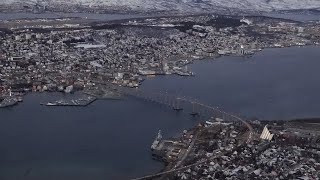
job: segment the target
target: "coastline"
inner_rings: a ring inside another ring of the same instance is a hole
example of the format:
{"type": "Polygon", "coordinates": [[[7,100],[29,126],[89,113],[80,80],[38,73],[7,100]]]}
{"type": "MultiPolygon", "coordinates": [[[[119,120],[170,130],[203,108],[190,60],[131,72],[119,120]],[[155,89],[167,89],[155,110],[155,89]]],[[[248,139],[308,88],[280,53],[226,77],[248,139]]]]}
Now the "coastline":
{"type": "MultiPolygon", "coordinates": [[[[80,128],[79,132],[80,132],[79,136],[82,137],[83,132],[86,132],[93,128],[93,127],[99,129],[91,133],[95,134],[96,131],[101,133],[104,135],[101,145],[105,144],[106,139],[110,133],[107,133],[112,129],[116,129],[117,133],[119,132],[119,128],[121,128],[122,132],[130,132],[128,136],[138,135],[142,133],[146,134],[147,137],[143,141],[143,145],[139,144],[134,146],[144,146],[139,149],[146,149],[146,152],[139,154],[136,150],[132,152],[132,156],[139,156],[139,160],[129,160],[135,162],[145,162],[144,160],[140,160],[140,155],[145,159],[149,159],[151,155],[149,149],[150,145],[154,138],[155,133],[159,129],[160,125],[157,124],[166,120],[166,117],[158,118],[157,119],[158,115],[152,111],[153,112],[151,116],[146,118],[148,120],[142,121],[141,118],[143,118],[137,115],[141,113],[134,113],[127,117],[122,117],[122,119],[117,119],[113,121],[112,117],[116,115],[111,112],[115,111],[120,114],[122,114],[127,111],[124,109],[134,109],[134,111],[140,111],[144,109],[142,107],[136,108],[140,101],[132,104],[128,107],[124,107],[123,103],[127,103],[127,101],[119,101],[113,102],[103,101],[105,102],[98,101],[91,105],[85,108],[52,108],[41,108],[38,103],[33,103],[40,101],[39,98],[40,97],[46,98],[50,96],[50,99],[40,100],[43,101],[51,101],[57,98],[55,95],[51,93],[46,94],[46,92],[42,93],[28,93],[28,97],[25,102],[25,104],[21,104],[21,107],[14,108],[13,111],[17,113],[14,114],[21,114],[23,117],[14,125],[9,127],[16,127],[17,124],[21,126],[21,122],[22,124],[30,128],[22,128],[24,129],[31,130],[30,125],[34,125],[35,126],[33,130],[37,132],[41,136],[43,136],[41,129],[47,124],[49,129],[55,129],[48,132],[54,133],[54,131],[57,131],[56,137],[64,137],[58,140],[63,142],[63,139],[67,139],[74,138],[74,136],[70,137],[70,133],[72,134],[78,132],[76,129],[80,128]],[[28,121],[25,121],[25,115],[22,111],[22,109],[26,109],[27,113],[34,112],[32,116],[28,116],[28,121]],[[131,129],[140,128],[143,127],[149,127],[147,128],[141,128],[144,129],[152,129],[147,132],[141,130],[132,132],[131,129]],[[61,133],[66,136],[59,135],[63,129],[68,128],[66,127],[70,127],[68,134],[63,132],[61,133]],[[73,120],[71,117],[81,113],[78,117],[73,120]],[[114,128],[113,123],[118,124],[116,123],[122,124],[114,128]],[[103,122],[107,124],[101,127],[100,124],[103,122]],[[35,116],[41,113],[45,113],[41,116],[35,116]],[[137,127],[133,128],[131,127],[136,124],[138,124],[137,127]],[[132,117],[135,117],[136,121],[132,121],[132,117]],[[31,100],[29,94],[33,94],[31,100]],[[40,123],[41,125],[40,127],[35,125],[40,123]],[[85,124],[85,128],[82,127],[81,124],[85,124]],[[62,114],[63,112],[67,112],[67,114],[62,114]],[[58,126],[53,124],[62,124],[58,126]],[[98,108],[101,112],[97,112],[98,108]],[[152,123],[155,124],[153,128],[152,123]],[[75,126],[78,128],[71,128],[75,126]],[[140,154],[146,154],[144,156],[140,154]],[[120,103],[122,105],[117,105],[120,103]],[[55,115],[60,114],[62,115],[55,115]],[[33,122],[36,121],[37,123],[33,122]],[[129,124],[131,125],[124,125],[129,124]],[[104,132],[107,134],[102,133],[104,132]],[[116,110],[119,109],[119,111],[116,110]],[[150,122],[150,124],[147,123],[150,122]]],[[[183,120],[177,120],[173,116],[169,123],[176,122],[184,127],[178,128],[179,127],[171,128],[171,132],[165,128],[161,126],[161,128],[164,132],[164,134],[170,137],[176,136],[177,132],[181,132],[185,129],[195,126],[189,123],[189,119],[183,118],[183,120]]],[[[140,172],[140,175],[147,174],[161,170],[163,166],[156,162],[149,162],[153,165],[147,164],[147,166],[158,166],[148,172],[138,170],[139,168],[135,169],[136,172],[140,172]]],[[[181,84],[177,83],[177,79],[181,79],[180,77],[158,76],[157,75],[156,79],[174,79],[173,85],[184,88],[188,87],[181,84]]],[[[85,168],[96,167],[97,171],[104,168],[101,167],[92,163],[92,164],[82,167],[75,166],[79,171],[87,172],[85,168]]],[[[161,83],[159,85],[159,81],[155,81],[152,85],[149,80],[145,82],[154,88],[159,89],[162,87],[166,88],[166,86],[161,83]],[[155,84],[158,84],[156,87],[155,84]]],[[[209,96],[207,99],[211,101],[209,103],[225,106],[215,99],[216,97],[209,96]]],[[[88,138],[95,144],[100,144],[100,141],[96,140],[96,136],[92,136],[87,133],[86,137],[90,137],[92,138],[88,138]]],[[[150,103],[140,102],[148,107],[152,107],[155,108],[155,112],[159,110],[160,106],[149,104],[150,103]]],[[[10,115],[10,116],[6,115],[4,110],[4,119],[12,118],[13,120],[9,122],[15,122],[18,118],[14,116],[10,115]]],[[[165,111],[165,114],[175,114],[174,110],[163,108],[159,111],[161,111],[165,111]]],[[[135,177],[139,177],[139,174],[130,175],[130,177],[122,178],[106,178],[109,179],[129,179],[135,177]]],[[[225,109],[236,111],[247,104],[242,105],[242,104],[233,109],[225,107],[225,109]]],[[[37,174],[40,171],[38,166],[33,166],[33,172],[37,174]]],[[[132,142],[141,142],[135,138],[129,140],[129,144],[132,144],[132,142]]],[[[198,70],[195,72],[198,72],[196,77],[193,79],[199,78],[203,78],[203,76],[200,76],[199,72],[203,72],[198,70]]],[[[67,94],[59,93],[58,97],[70,96],[67,94]]],[[[231,104],[239,99],[234,99],[230,101],[223,100],[231,104]]],[[[47,172],[53,172],[60,173],[52,169],[47,169],[47,172]]],[[[262,51],[260,55],[260,52],[255,54],[259,56],[265,54],[265,51],[262,51]]],[[[254,101],[254,103],[259,103],[254,99],[246,99],[246,101],[254,101]]],[[[6,127],[11,130],[5,124],[3,119],[2,123],[2,127],[6,127]]],[[[240,59],[231,57],[232,61],[237,61],[240,59]]],[[[142,89],[149,89],[143,83],[142,89]]],[[[215,86],[217,90],[224,87],[219,85],[220,86],[215,86]]],[[[123,169],[121,165],[113,165],[118,168],[123,169]]],[[[199,90],[208,86],[199,86],[198,89],[199,90]]],[[[115,163],[113,160],[103,159],[106,161],[115,163]]],[[[70,148],[71,144],[67,145],[60,146],[70,148]]],[[[119,135],[121,139],[126,139],[121,135],[117,134],[117,138],[119,135]]],[[[230,96],[230,94],[221,94],[221,96],[230,96]]],[[[49,138],[49,142],[56,143],[56,142],[49,138]]],[[[114,146],[125,149],[123,146],[119,147],[116,143],[114,146]]],[[[92,151],[94,151],[97,155],[101,150],[97,152],[88,147],[92,151]]],[[[225,62],[224,59],[230,59],[221,57],[224,58],[218,60],[225,62]]],[[[195,91],[201,94],[205,94],[204,92],[200,91],[195,91]]],[[[215,60],[207,60],[211,62],[215,64],[215,60]]],[[[143,114],[147,113],[151,110],[145,110],[147,111],[140,114],[143,114]]],[[[280,52],[283,50],[281,49],[274,51],[276,52],[280,52]]],[[[285,50],[285,54],[290,51],[290,47],[289,50],[285,50]]],[[[198,86],[198,84],[190,84],[193,86],[198,86]]],[[[183,94],[181,95],[193,95],[187,93],[183,94]]],[[[299,60],[307,64],[309,63],[305,61],[299,60]]],[[[208,65],[203,65],[206,67],[213,67],[208,65]]],[[[118,144],[123,144],[124,142],[120,141],[118,144]]],[[[270,54],[275,52],[271,49],[270,54]]],[[[196,60],[194,65],[199,64],[196,60]]],[[[215,91],[215,93],[220,94],[219,91],[215,91]]],[[[81,157],[77,157],[81,160],[78,160],[82,162],[81,157]]],[[[229,73],[232,71],[225,69],[229,73]]],[[[232,94],[232,90],[227,92],[232,94]]],[[[267,108],[261,107],[265,111],[267,108]]],[[[137,166],[134,162],[132,166],[137,166]]],[[[278,64],[273,63],[275,67],[278,64]]],[[[193,123],[198,121],[192,120],[193,123]]],[[[108,152],[107,149],[109,147],[106,147],[106,152],[108,152]]],[[[144,138],[140,136],[136,138],[144,138]]],[[[56,152],[60,152],[59,148],[56,152]]],[[[51,162],[47,162],[48,164],[52,164],[51,162]]],[[[124,174],[124,172],[120,172],[120,174],[124,174]]],[[[127,160],[129,165],[131,163],[127,160]]],[[[20,164],[16,166],[21,167],[20,164]]],[[[183,78],[186,79],[192,79],[190,78],[183,78]]],[[[312,66],[316,66],[313,63],[312,66]]],[[[204,71],[208,71],[205,68],[204,71]]],[[[213,71],[217,71],[214,68],[213,71]]],[[[112,136],[115,136],[112,132],[112,136]]],[[[47,137],[45,133],[44,137],[47,137]]],[[[66,172],[68,169],[66,166],[66,172]]],[[[275,62],[274,60],[270,63],[275,62]]],[[[174,126],[172,125],[166,125],[169,126],[174,126]]],[[[130,172],[126,171],[129,174],[132,170],[130,172]]],[[[261,60],[266,60],[265,58],[261,60]]],[[[234,83],[233,81],[229,83],[234,83]]],[[[119,152],[118,150],[114,152],[119,152]]],[[[190,68],[193,70],[193,67],[190,68]]],[[[88,161],[83,160],[84,162],[88,161]]],[[[60,165],[64,167],[63,165],[59,164],[60,165]]],[[[207,62],[203,62],[202,64],[207,62]]],[[[13,130],[13,132],[17,132],[13,130]]],[[[95,147],[94,145],[91,146],[95,147]]],[[[91,157],[90,155],[87,156],[91,157]]],[[[216,79],[213,80],[216,81],[216,79]]],[[[101,159],[101,157],[98,158],[101,159]]]]}
{"type": "MultiPolygon", "coordinates": [[[[315,47],[319,48],[320,47],[319,43],[318,45],[314,44],[315,45],[302,45],[304,46],[299,45],[295,45],[283,47],[265,47],[260,50],[254,50],[252,54],[248,55],[239,55],[235,54],[223,55],[218,55],[218,54],[211,56],[201,56],[195,55],[193,55],[198,57],[196,58],[190,58],[188,59],[188,63],[181,67],[183,67],[194,64],[199,61],[206,60],[213,60],[221,58],[230,56],[231,57],[242,57],[250,59],[253,56],[257,53],[269,49],[280,49],[289,48],[302,47],[300,48],[309,47],[315,47]]],[[[89,105],[95,101],[96,99],[111,100],[120,100],[122,99],[121,95],[117,94],[116,94],[109,96],[104,97],[102,96],[100,97],[96,95],[94,95],[94,93],[87,92],[87,90],[80,90],[82,91],[77,91],[77,93],[86,94],[90,96],[92,96],[96,98],[94,101],[87,104],[84,107],[89,105]]],[[[155,74],[154,77],[161,76],[171,76],[173,75],[180,76],[182,75],[176,74],[155,74]]],[[[18,102],[14,104],[9,106],[1,107],[0,108],[5,108],[14,106],[18,105],[18,102]]],[[[47,93],[57,93],[60,91],[50,91],[47,93]]],[[[60,105],[63,106],[80,106],[78,105],[60,105]]],[[[68,96],[69,95],[68,93],[60,92],[68,96]]],[[[22,97],[26,95],[26,94],[31,92],[23,92],[25,93],[22,97]]],[[[195,76],[197,75],[193,73],[195,72],[189,71],[194,74],[191,76],[195,76]]],[[[115,84],[111,83],[112,86],[118,86],[115,84]]],[[[40,103],[41,105],[45,105],[47,103],[40,103]]],[[[117,93],[113,90],[113,92],[111,91],[113,93],[117,93]]],[[[145,76],[141,76],[144,77],[148,77],[147,75],[145,76]]],[[[43,93],[41,92],[35,92],[38,93],[43,93]]],[[[108,86],[106,85],[105,85],[103,86],[108,86]]]]}

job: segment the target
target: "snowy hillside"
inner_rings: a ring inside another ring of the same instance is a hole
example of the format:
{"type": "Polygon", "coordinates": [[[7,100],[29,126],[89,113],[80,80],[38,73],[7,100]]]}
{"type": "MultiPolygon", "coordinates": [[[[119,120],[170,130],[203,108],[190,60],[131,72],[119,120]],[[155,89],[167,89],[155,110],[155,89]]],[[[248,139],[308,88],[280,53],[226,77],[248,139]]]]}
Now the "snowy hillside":
{"type": "Polygon", "coordinates": [[[302,9],[320,9],[320,0],[0,0],[0,4],[13,4],[11,3],[31,4],[38,1],[38,4],[53,5],[81,5],[89,7],[101,6],[118,7],[125,7],[134,10],[179,10],[184,11],[191,10],[210,10],[222,8],[224,9],[233,8],[231,9],[252,10],[262,11],[279,10],[302,9]]]}

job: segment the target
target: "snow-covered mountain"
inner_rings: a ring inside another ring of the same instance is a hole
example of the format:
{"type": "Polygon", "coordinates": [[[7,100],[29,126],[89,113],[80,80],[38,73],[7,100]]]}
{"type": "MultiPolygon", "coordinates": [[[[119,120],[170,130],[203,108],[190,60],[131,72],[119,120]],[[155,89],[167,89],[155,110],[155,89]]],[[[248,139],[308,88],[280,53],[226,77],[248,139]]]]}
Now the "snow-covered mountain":
{"type": "Polygon", "coordinates": [[[0,4],[6,4],[6,5],[19,3],[24,4],[36,3],[40,4],[44,4],[48,6],[57,5],[80,5],[88,7],[104,6],[113,7],[124,7],[133,10],[168,10],[195,11],[220,9],[234,9],[245,10],[262,11],[281,10],[304,9],[320,9],[320,0],[0,0],[0,4]]]}

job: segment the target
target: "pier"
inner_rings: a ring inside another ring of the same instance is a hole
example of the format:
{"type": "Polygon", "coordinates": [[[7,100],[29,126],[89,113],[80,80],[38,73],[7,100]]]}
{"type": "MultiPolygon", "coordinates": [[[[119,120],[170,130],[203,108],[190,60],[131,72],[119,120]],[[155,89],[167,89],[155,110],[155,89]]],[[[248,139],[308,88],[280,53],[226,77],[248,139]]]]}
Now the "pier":
{"type": "Polygon", "coordinates": [[[95,101],[97,100],[97,98],[90,96],[86,98],[73,99],[71,100],[58,100],[53,102],[41,103],[40,104],[40,105],[51,106],[73,106],[84,107],[89,105],[95,101]]]}

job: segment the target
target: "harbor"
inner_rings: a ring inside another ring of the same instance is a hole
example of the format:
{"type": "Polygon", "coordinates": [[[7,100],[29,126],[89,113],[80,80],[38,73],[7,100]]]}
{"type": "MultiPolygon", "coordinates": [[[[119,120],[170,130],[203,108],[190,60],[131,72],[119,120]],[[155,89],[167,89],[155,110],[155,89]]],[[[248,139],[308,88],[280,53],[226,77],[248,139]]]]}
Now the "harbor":
{"type": "MultiPolygon", "coordinates": [[[[63,93],[60,93],[65,95],[65,97],[61,99],[49,101],[47,102],[40,102],[40,105],[47,106],[74,106],[85,107],[91,104],[97,100],[122,100],[123,96],[118,92],[114,89],[110,89],[110,87],[106,86],[97,85],[81,92],[71,93],[75,95],[70,96],[72,95],[71,94],[62,92],[63,93]]],[[[9,94],[0,98],[0,108],[5,108],[14,106],[19,104],[19,102],[23,102],[23,97],[27,94],[24,92],[14,92],[8,91],[7,94],[9,94]]]]}
{"type": "Polygon", "coordinates": [[[51,106],[80,106],[84,107],[89,105],[98,99],[96,98],[91,96],[87,96],[87,97],[75,99],[67,100],[68,99],[63,99],[55,101],[44,103],[40,103],[40,105],[51,106]]]}
{"type": "MultiPolygon", "coordinates": [[[[183,131],[198,124],[197,120],[188,114],[178,113],[170,108],[163,108],[159,105],[130,98],[123,101],[96,101],[86,108],[78,107],[71,107],[53,108],[39,105],[40,102],[53,102],[59,99],[75,99],[79,98],[76,93],[70,94],[51,92],[31,93],[24,96],[24,102],[13,108],[1,109],[0,135],[0,142],[7,145],[8,152],[2,152],[0,173],[7,179],[19,179],[29,168],[33,167],[27,178],[32,179],[37,177],[44,179],[54,178],[63,180],[74,179],[84,180],[89,179],[103,180],[108,179],[128,179],[158,172],[164,168],[162,163],[151,158],[150,146],[157,136],[157,132],[161,129],[162,140],[172,140],[179,139],[183,131]],[[26,155],[35,160],[26,162],[21,155],[26,155]],[[111,147],[108,142],[114,142],[111,147]]],[[[193,78],[182,78],[178,76],[160,76],[147,79],[140,88],[149,91],[156,90],[172,94],[177,93],[183,96],[194,97],[204,102],[222,107],[231,112],[238,112],[249,117],[255,116],[267,119],[289,119],[293,116],[302,117],[307,115],[315,117],[319,116],[318,106],[319,98],[318,93],[320,88],[316,80],[319,52],[317,47],[273,49],[265,50],[249,59],[228,56],[215,60],[201,61],[189,66],[197,75],[193,78]],[[282,89],[284,85],[292,89],[290,93],[282,89]],[[275,57],[285,57],[280,60],[275,57]],[[259,88],[267,86],[266,90],[259,88]]]]}

